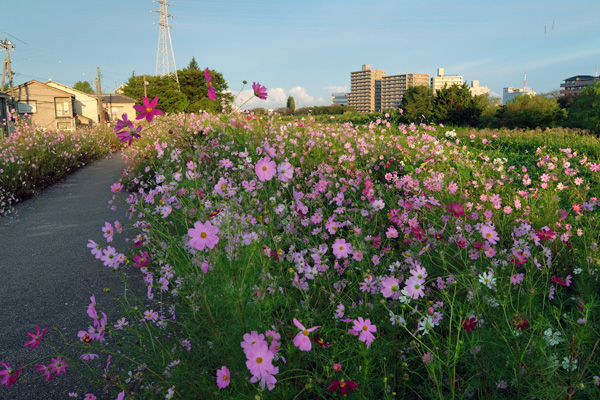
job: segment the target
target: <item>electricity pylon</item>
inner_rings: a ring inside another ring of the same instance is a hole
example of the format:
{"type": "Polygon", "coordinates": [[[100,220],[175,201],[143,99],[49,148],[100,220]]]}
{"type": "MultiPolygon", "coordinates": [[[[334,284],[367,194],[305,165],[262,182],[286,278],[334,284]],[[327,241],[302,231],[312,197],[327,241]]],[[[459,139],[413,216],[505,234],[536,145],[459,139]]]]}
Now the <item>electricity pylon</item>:
{"type": "Polygon", "coordinates": [[[156,0],[152,3],[159,3],[160,8],[150,12],[157,12],[160,16],[158,24],[159,26],[159,33],[156,68],[156,74],[162,77],[163,76],[168,75],[172,76],[178,84],[179,84],[170,34],[169,18],[173,18],[173,16],[168,13],[168,6],[174,4],[170,3],[167,3],[167,0],[156,0]]]}

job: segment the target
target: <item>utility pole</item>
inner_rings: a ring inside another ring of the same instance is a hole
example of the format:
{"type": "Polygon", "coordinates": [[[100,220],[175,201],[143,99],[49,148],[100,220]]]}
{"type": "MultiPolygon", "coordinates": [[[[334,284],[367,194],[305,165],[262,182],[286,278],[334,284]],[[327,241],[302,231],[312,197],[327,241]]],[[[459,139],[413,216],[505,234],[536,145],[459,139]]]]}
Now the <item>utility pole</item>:
{"type": "Polygon", "coordinates": [[[158,24],[160,26],[159,31],[159,36],[157,53],[156,74],[162,77],[162,76],[169,75],[173,77],[179,86],[179,84],[170,34],[169,18],[173,18],[173,16],[168,13],[168,6],[173,4],[167,2],[167,0],[156,0],[152,2],[158,2],[160,6],[159,10],[149,11],[159,13],[160,16],[158,24]]]}
{"type": "Polygon", "coordinates": [[[8,74],[8,78],[9,86],[12,90],[13,85],[12,76],[10,56],[9,50],[15,50],[15,45],[11,42],[7,40],[6,35],[4,40],[0,41],[0,49],[6,49],[6,55],[3,64],[2,83],[0,87],[0,91],[3,90],[5,83],[5,78],[7,72],[8,74]]]}
{"type": "Polygon", "coordinates": [[[148,82],[146,80],[146,76],[144,73],[143,78],[144,95],[144,97],[147,97],[147,88],[148,82]]]}
{"type": "Polygon", "coordinates": [[[105,120],[105,116],[102,99],[101,80],[100,70],[97,66],[98,76],[96,80],[97,98],[98,106],[99,118],[99,122],[103,124],[104,126],[106,122],[105,120]]]}

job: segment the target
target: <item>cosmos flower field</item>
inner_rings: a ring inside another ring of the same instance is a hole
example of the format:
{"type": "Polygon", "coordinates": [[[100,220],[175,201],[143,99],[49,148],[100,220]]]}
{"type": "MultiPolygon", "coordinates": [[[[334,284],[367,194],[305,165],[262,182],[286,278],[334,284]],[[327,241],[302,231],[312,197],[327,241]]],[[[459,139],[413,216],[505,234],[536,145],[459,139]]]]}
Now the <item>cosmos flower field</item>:
{"type": "MultiPolygon", "coordinates": [[[[127,207],[132,219],[117,225],[109,221],[101,228],[105,241],[88,245],[93,255],[109,269],[138,269],[147,289],[137,298],[128,293],[115,309],[113,304],[85,304],[92,322],[74,339],[82,349],[82,360],[66,360],[72,366],[99,366],[96,376],[111,397],[142,399],[172,398],[279,399],[352,398],[356,399],[507,398],[600,398],[599,318],[600,160],[574,148],[542,146],[523,154],[495,144],[498,138],[464,134],[436,125],[393,125],[384,118],[367,125],[316,123],[313,119],[283,120],[278,116],[195,114],[157,116],[123,152],[129,170],[111,187],[117,207],[127,207]],[[134,253],[111,246],[115,235],[127,235],[134,253]]],[[[552,131],[541,133],[551,145],[552,131]]]]}

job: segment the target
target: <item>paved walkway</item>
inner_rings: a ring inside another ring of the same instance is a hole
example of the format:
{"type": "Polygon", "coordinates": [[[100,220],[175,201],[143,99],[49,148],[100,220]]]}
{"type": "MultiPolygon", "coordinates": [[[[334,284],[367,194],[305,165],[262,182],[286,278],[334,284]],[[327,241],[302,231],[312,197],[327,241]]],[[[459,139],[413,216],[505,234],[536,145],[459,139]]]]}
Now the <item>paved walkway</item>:
{"type": "MultiPolygon", "coordinates": [[[[86,312],[90,296],[95,293],[99,310],[112,307],[112,298],[122,292],[122,284],[119,276],[93,257],[86,246],[89,238],[106,246],[101,229],[105,222],[126,221],[124,204],[120,204],[116,212],[111,210],[108,203],[112,196],[110,185],[118,181],[125,163],[118,154],[87,166],[59,183],[17,206],[18,214],[12,218],[0,218],[0,361],[9,363],[14,367],[34,361],[39,357],[44,358],[33,364],[48,364],[57,354],[51,346],[63,351],[65,347],[59,333],[51,331],[54,326],[73,343],[79,330],[86,329],[90,321],[86,312]],[[28,339],[27,332],[35,332],[36,324],[50,328],[44,336],[46,340],[39,348],[31,351],[23,345],[28,339]],[[102,288],[110,288],[111,292],[104,292],[102,288]]],[[[68,370],[67,375],[55,376],[49,384],[42,379],[29,380],[41,376],[32,364],[24,369],[20,380],[8,390],[5,386],[0,387],[0,400],[38,399],[43,400],[68,399],[68,392],[78,392],[81,399],[89,389],[99,396],[100,392],[68,370]]],[[[114,246],[124,252],[124,239],[116,236],[114,246]]],[[[70,354],[77,357],[80,353],[70,354]]]]}

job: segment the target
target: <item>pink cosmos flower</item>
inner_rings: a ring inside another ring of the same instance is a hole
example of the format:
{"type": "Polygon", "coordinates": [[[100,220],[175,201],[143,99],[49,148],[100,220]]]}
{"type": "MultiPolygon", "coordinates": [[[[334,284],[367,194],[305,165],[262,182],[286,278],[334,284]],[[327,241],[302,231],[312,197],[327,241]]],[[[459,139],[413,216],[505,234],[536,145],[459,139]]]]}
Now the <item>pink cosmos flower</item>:
{"type": "Polygon", "coordinates": [[[226,387],[230,384],[230,372],[226,366],[223,366],[221,369],[217,370],[217,384],[220,389],[222,389],[226,387]]]}
{"type": "Polygon", "coordinates": [[[219,242],[219,238],[217,235],[219,232],[219,228],[212,225],[210,221],[206,221],[204,224],[198,221],[194,224],[194,228],[190,228],[187,232],[191,239],[187,243],[188,245],[201,251],[206,247],[211,250],[219,242]]]}
{"type": "Polygon", "coordinates": [[[259,83],[253,82],[252,89],[253,87],[254,95],[260,99],[265,100],[267,99],[267,91],[266,87],[260,85],[259,83]]]}
{"type": "Polygon", "coordinates": [[[519,273],[517,274],[513,274],[510,279],[511,284],[516,285],[520,284],[524,277],[524,275],[523,273],[519,273]]]}
{"type": "Polygon", "coordinates": [[[243,337],[244,341],[241,344],[241,346],[244,350],[244,354],[248,354],[249,349],[253,347],[253,346],[261,343],[265,343],[266,344],[265,336],[262,334],[258,334],[258,332],[254,331],[253,330],[250,334],[246,333],[243,337]]]}
{"type": "Polygon", "coordinates": [[[150,259],[148,255],[148,252],[143,252],[139,254],[135,254],[133,257],[133,263],[134,261],[136,267],[141,268],[149,264],[150,263],[150,259]]]}
{"type": "Polygon", "coordinates": [[[114,232],[113,227],[109,222],[105,222],[105,225],[102,230],[103,230],[104,236],[105,237],[107,242],[112,242],[114,232]]]}
{"type": "Polygon", "coordinates": [[[345,241],[345,239],[338,238],[334,242],[332,246],[332,250],[337,259],[343,258],[347,258],[350,254],[353,254],[353,251],[352,244],[345,241]]]}
{"type": "Polygon", "coordinates": [[[277,171],[275,162],[271,160],[270,156],[265,156],[258,161],[255,167],[255,171],[260,181],[267,181],[273,178],[277,171]]]}
{"type": "Polygon", "coordinates": [[[30,340],[23,345],[27,346],[31,345],[30,350],[32,350],[38,347],[41,342],[44,341],[43,335],[47,330],[49,328],[44,328],[42,332],[40,332],[40,330],[39,325],[36,325],[36,333],[27,332],[27,335],[32,339],[30,340]]]}
{"type": "Polygon", "coordinates": [[[260,342],[249,348],[246,354],[247,356],[247,361],[246,363],[247,367],[254,376],[259,377],[268,376],[274,368],[272,362],[275,354],[269,350],[266,342],[260,342]]]}
{"type": "Polygon", "coordinates": [[[453,216],[458,217],[463,216],[464,214],[464,206],[460,203],[456,203],[454,200],[451,205],[448,206],[448,212],[450,212],[453,216]]]}
{"type": "Polygon", "coordinates": [[[424,297],[424,286],[425,280],[412,276],[406,281],[406,285],[402,292],[405,296],[410,297],[416,299],[420,297],[424,297]]]}
{"type": "Polygon", "coordinates": [[[307,329],[294,317],[293,322],[301,331],[295,336],[293,341],[294,345],[298,347],[302,351],[310,351],[312,347],[311,341],[308,336],[309,332],[311,332],[321,327],[318,326],[307,329]]]}
{"type": "Polygon", "coordinates": [[[381,294],[386,298],[390,298],[395,299],[399,298],[401,294],[399,286],[400,282],[398,278],[392,277],[384,277],[381,282],[381,294]]]}
{"type": "Polygon", "coordinates": [[[376,332],[376,326],[371,324],[370,319],[365,320],[361,317],[357,318],[359,319],[353,321],[354,323],[353,329],[360,333],[359,340],[365,342],[368,348],[375,338],[372,332],[376,332]]]}
{"type": "Polygon", "coordinates": [[[66,375],[66,368],[71,367],[64,361],[66,360],[61,360],[60,356],[59,355],[56,359],[52,359],[52,363],[51,363],[47,366],[51,368],[51,372],[56,372],[56,375],[59,376],[61,372],[66,375]]]}
{"type": "Polygon", "coordinates": [[[136,117],[137,121],[144,118],[149,122],[151,122],[154,116],[163,114],[163,110],[154,109],[157,105],[158,101],[158,97],[155,97],[150,103],[148,97],[143,97],[143,105],[134,105],[133,108],[140,113],[136,117]]]}
{"type": "Polygon", "coordinates": [[[342,367],[341,368],[341,364],[337,363],[334,363],[333,365],[333,369],[336,371],[340,371],[342,367]]]}
{"type": "Polygon", "coordinates": [[[0,363],[5,369],[0,371],[0,375],[1,379],[0,381],[0,385],[6,384],[9,389],[17,380],[22,370],[23,366],[22,365],[20,369],[16,370],[10,366],[11,365],[7,363],[1,362],[0,363]]]}
{"type": "Polygon", "coordinates": [[[495,230],[491,227],[487,225],[482,225],[481,229],[481,233],[482,235],[489,243],[494,245],[498,243],[499,237],[495,230]]]}
{"type": "Polygon", "coordinates": [[[278,179],[283,182],[287,182],[293,178],[294,168],[288,161],[282,163],[277,167],[278,173],[278,179]]]}
{"type": "Polygon", "coordinates": [[[212,83],[212,76],[209,71],[208,67],[204,70],[205,75],[205,79],[208,87],[208,96],[210,100],[215,100],[216,98],[216,92],[214,87],[212,83]]]}
{"type": "Polygon", "coordinates": [[[423,356],[422,359],[425,364],[429,364],[433,361],[433,357],[431,353],[430,352],[426,352],[423,356]]]}
{"type": "Polygon", "coordinates": [[[96,400],[97,398],[94,394],[90,393],[87,393],[84,398],[84,400],[96,400]]]}
{"type": "Polygon", "coordinates": [[[110,188],[112,193],[118,193],[122,191],[123,187],[121,183],[119,181],[118,183],[114,183],[110,188]]]}

